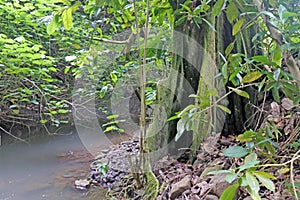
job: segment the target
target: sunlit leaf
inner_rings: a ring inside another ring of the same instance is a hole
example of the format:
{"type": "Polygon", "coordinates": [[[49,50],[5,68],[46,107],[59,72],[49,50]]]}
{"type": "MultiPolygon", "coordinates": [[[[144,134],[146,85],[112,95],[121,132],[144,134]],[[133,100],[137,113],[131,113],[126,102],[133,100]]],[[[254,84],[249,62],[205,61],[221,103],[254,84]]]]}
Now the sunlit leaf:
{"type": "Polygon", "coordinates": [[[222,9],[224,4],[224,0],[217,0],[217,1],[213,7],[212,9],[212,13],[214,17],[215,17],[220,14],[221,10],[222,9]]]}
{"type": "Polygon", "coordinates": [[[220,200],[230,200],[234,199],[235,196],[238,188],[239,188],[239,184],[234,184],[232,185],[231,185],[224,190],[220,198],[220,200]]]}
{"type": "Polygon", "coordinates": [[[230,87],[227,87],[230,89],[240,96],[244,97],[249,99],[250,97],[250,95],[246,92],[239,89],[234,88],[230,87]]]}
{"type": "Polygon", "coordinates": [[[235,173],[229,173],[225,176],[225,179],[228,183],[232,183],[237,177],[238,175],[235,173]]]}
{"type": "Polygon", "coordinates": [[[239,21],[235,23],[232,30],[232,34],[233,36],[237,34],[241,29],[243,25],[244,21],[244,18],[242,18],[238,20],[239,21]]]}
{"type": "Polygon", "coordinates": [[[239,11],[237,7],[236,8],[236,4],[235,1],[231,1],[227,7],[226,10],[226,16],[229,22],[231,23],[236,19],[238,18],[240,12],[239,11]]]}
{"type": "Polygon", "coordinates": [[[47,26],[47,33],[50,35],[54,33],[56,29],[56,27],[57,29],[59,25],[58,21],[59,19],[59,15],[54,15],[52,20],[47,26]]]}
{"type": "Polygon", "coordinates": [[[246,179],[249,185],[249,186],[254,193],[258,193],[259,189],[259,182],[257,180],[250,172],[246,171],[246,179]]]}
{"type": "Polygon", "coordinates": [[[263,185],[271,191],[275,191],[275,185],[271,179],[270,181],[270,179],[260,175],[261,174],[258,174],[254,172],[254,174],[263,185]]]}
{"type": "Polygon", "coordinates": [[[73,21],[72,12],[72,8],[67,8],[69,9],[64,10],[62,14],[62,18],[63,24],[66,30],[70,30],[73,26],[73,21]]]}
{"type": "Polygon", "coordinates": [[[231,110],[226,107],[222,105],[218,105],[220,104],[216,105],[218,107],[225,112],[229,114],[231,114],[231,110]]]}
{"type": "Polygon", "coordinates": [[[251,72],[245,75],[242,80],[242,83],[250,83],[255,81],[261,77],[262,75],[262,73],[258,71],[254,71],[252,72],[251,72]]]}

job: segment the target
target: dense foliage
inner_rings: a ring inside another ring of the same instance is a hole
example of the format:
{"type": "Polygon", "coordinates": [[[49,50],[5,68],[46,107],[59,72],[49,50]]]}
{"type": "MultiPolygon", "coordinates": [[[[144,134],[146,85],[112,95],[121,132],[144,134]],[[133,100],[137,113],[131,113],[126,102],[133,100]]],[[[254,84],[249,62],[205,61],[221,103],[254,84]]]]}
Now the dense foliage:
{"type": "MultiPolygon", "coordinates": [[[[197,123],[200,115],[213,107],[217,107],[229,115],[232,111],[219,101],[233,93],[247,99],[252,96],[246,88],[251,88],[258,97],[256,107],[261,102],[265,103],[267,96],[279,103],[284,96],[296,105],[300,103],[300,74],[299,69],[300,39],[300,6],[298,0],[280,1],[249,1],[237,0],[197,1],[152,1],[147,3],[143,1],[102,0],[76,1],[63,0],[51,1],[38,0],[32,1],[23,0],[17,1],[0,0],[0,56],[0,117],[3,125],[9,126],[14,124],[33,125],[37,121],[44,125],[59,125],[70,122],[65,116],[69,114],[77,102],[72,102],[71,97],[93,96],[98,101],[110,95],[120,79],[126,84],[137,74],[143,59],[146,65],[149,72],[154,68],[164,75],[159,77],[167,77],[171,65],[175,63],[173,54],[168,52],[164,47],[171,37],[167,32],[180,27],[182,32],[188,32],[194,25],[198,27],[206,26],[216,34],[220,34],[216,26],[207,18],[221,18],[229,24],[231,42],[224,48],[224,52],[214,52],[218,60],[219,77],[228,92],[221,97],[217,89],[208,90],[203,94],[190,94],[195,99],[195,103],[176,113],[168,121],[177,120],[177,133],[174,140],[178,140],[188,131],[197,132],[197,123]],[[83,81],[88,88],[81,88],[73,83],[78,80],[83,81]],[[155,28],[153,32],[149,33],[142,31],[145,26],[155,28]],[[136,46],[135,42],[141,43],[149,36],[149,42],[136,46]],[[148,45],[148,50],[142,49],[143,45],[148,45]],[[212,102],[217,96],[220,100],[212,102]],[[248,50],[247,43],[252,45],[248,50]],[[139,32],[142,37],[136,37],[139,32]],[[157,31],[158,27],[164,31],[157,31]]],[[[261,185],[274,192],[275,186],[271,179],[276,178],[271,174],[263,170],[271,165],[259,165],[259,156],[266,157],[275,163],[277,143],[280,139],[280,131],[273,120],[262,128],[259,122],[249,130],[242,131],[237,138],[242,145],[224,151],[225,156],[241,158],[243,163],[235,169],[218,171],[212,173],[227,173],[227,181],[234,184],[224,191],[221,199],[233,199],[235,191],[244,186],[253,199],[260,199],[259,192],[261,185]]],[[[159,78],[147,77],[146,82],[146,105],[152,105],[159,99],[155,86],[159,78]]],[[[107,132],[112,130],[123,131],[117,127],[117,115],[112,115],[105,126],[107,132]]],[[[96,105],[98,110],[105,110],[104,105],[96,105]]],[[[134,87],[139,88],[137,77],[134,87]]]]}

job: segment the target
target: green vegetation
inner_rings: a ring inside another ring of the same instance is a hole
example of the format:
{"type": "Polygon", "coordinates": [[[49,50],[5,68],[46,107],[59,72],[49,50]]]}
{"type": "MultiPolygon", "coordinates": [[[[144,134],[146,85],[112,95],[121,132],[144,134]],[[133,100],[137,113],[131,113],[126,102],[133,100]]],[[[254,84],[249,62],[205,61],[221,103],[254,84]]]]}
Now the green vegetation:
{"type": "MultiPolygon", "coordinates": [[[[293,174],[293,162],[299,158],[298,131],[293,141],[288,141],[288,146],[298,153],[287,162],[277,164],[277,150],[281,148],[280,141],[284,140],[284,135],[273,119],[265,127],[261,126],[265,120],[264,107],[267,97],[279,103],[285,97],[292,101],[293,106],[298,106],[300,101],[300,60],[300,8],[298,0],[260,1],[253,0],[177,1],[167,0],[159,1],[89,0],[85,1],[57,0],[46,1],[42,0],[31,1],[27,0],[12,1],[0,0],[0,78],[0,107],[1,129],[8,133],[15,124],[30,126],[42,125],[47,131],[50,126],[59,126],[70,123],[71,110],[78,105],[71,98],[96,97],[96,109],[106,114],[104,132],[125,132],[117,124],[122,121],[103,103],[109,99],[119,83],[128,84],[134,79],[134,85],[140,99],[140,123],[141,129],[140,146],[141,160],[145,161],[145,167],[138,162],[134,168],[148,168],[149,160],[144,154],[163,147],[171,140],[184,140],[187,133],[192,131],[190,161],[194,159],[201,144],[211,133],[218,131],[217,116],[227,115],[225,127],[227,134],[237,134],[238,146],[230,147],[223,152],[224,156],[242,159],[242,164],[233,169],[217,171],[211,173],[227,173],[226,179],[231,185],[224,192],[220,199],[233,199],[238,187],[244,187],[253,199],[261,199],[259,192],[263,187],[274,192],[276,177],[266,170],[270,167],[285,167],[290,164],[291,178],[293,174]],[[146,133],[146,107],[154,104],[159,104],[154,108],[152,123],[146,133]],[[194,90],[187,94],[183,84],[186,80],[194,90]],[[170,36],[172,30],[190,37],[184,40],[175,34],[170,36]],[[261,107],[261,111],[258,115],[246,105],[261,107]],[[160,73],[158,77],[146,76],[154,69],[160,73]],[[87,86],[82,88],[76,86],[78,79],[87,86]],[[267,158],[270,163],[260,164],[262,158],[267,158]],[[197,42],[206,52],[197,50],[197,42]],[[252,118],[258,118],[252,123],[246,124],[252,118]],[[216,70],[214,70],[210,61],[216,64],[216,70]],[[168,42],[177,37],[173,45],[168,42]],[[185,99],[187,103],[180,105],[185,99]],[[171,45],[172,50],[166,48],[171,45]]],[[[146,198],[158,194],[158,182],[150,168],[149,172],[134,177],[138,188],[142,187],[141,183],[148,183],[146,198]]],[[[292,179],[285,185],[297,199],[299,195],[296,190],[300,185],[292,179]]],[[[98,166],[105,173],[107,166],[98,166]]]]}

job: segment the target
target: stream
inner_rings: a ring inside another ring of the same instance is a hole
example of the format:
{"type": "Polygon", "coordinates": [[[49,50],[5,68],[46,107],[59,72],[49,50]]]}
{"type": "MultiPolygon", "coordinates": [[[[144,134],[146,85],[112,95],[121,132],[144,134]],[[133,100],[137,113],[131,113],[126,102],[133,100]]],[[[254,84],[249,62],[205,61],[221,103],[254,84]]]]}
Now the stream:
{"type": "MultiPolygon", "coordinates": [[[[44,200],[42,199],[56,200],[105,199],[105,189],[98,188],[85,191],[79,191],[74,188],[74,180],[82,178],[86,178],[89,172],[89,164],[93,157],[85,148],[76,132],[61,136],[40,136],[30,140],[30,144],[20,143],[16,143],[0,147],[0,200],[44,200]]],[[[97,147],[100,151],[102,147],[97,147]]]]}

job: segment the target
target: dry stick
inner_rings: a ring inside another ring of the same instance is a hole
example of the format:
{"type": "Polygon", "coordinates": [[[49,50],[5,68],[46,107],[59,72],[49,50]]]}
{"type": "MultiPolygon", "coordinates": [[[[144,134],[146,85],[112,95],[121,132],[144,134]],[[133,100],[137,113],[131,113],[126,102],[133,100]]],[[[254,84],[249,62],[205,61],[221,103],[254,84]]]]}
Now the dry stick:
{"type": "Polygon", "coordinates": [[[7,131],[3,128],[0,126],[0,129],[7,134],[14,138],[23,142],[27,144],[30,144],[28,142],[16,136],[15,136],[11,133],[7,131]]]}
{"type": "Polygon", "coordinates": [[[266,100],[266,96],[267,96],[265,91],[263,102],[261,111],[259,115],[259,119],[258,117],[257,123],[254,130],[255,132],[257,130],[259,125],[259,121],[261,120],[264,109],[265,104],[266,100]]]}
{"type": "MultiPolygon", "coordinates": [[[[294,193],[296,200],[300,199],[298,197],[296,188],[294,179],[293,176],[294,178],[293,169],[294,168],[293,165],[294,161],[292,158],[290,165],[290,177],[294,193]]],[[[300,150],[298,150],[293,157],[293,158],[297,156],[300,152],[300,150]]]]}

